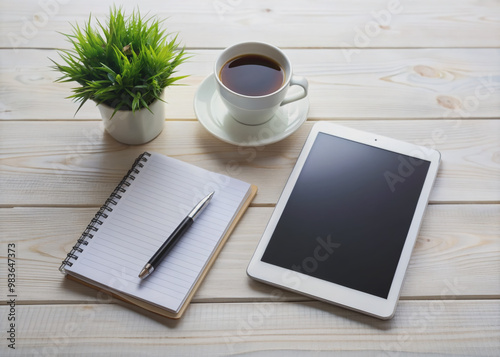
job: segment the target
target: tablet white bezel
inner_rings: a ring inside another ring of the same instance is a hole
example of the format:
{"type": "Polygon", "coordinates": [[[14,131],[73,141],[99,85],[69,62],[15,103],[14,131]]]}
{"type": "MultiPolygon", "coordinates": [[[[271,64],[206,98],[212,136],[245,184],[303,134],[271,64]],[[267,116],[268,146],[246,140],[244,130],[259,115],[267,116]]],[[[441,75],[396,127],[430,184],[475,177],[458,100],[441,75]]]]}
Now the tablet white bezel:
{"type": "Polygon", "coordinates": [[[319,122],[314,125],[308,137],[279,199],[272,215],[247,269],[247,274],[254,279],[279,287],[294,291],[315,298],[384,319],[390,319],[394,314],[404,277],[411,255],[430,194],[437,173],[440,160],[440,153],[436,150],[423,147],[382,136],[346,127],[324,122],[319,122]],[[266,263],[261,260],[286,204],[316,138],[319,133],[324,133],[382,149],[429,161],[430,165],[415,210],[400,258],[387,299],[382,298],[274,265],[266,263]]]}

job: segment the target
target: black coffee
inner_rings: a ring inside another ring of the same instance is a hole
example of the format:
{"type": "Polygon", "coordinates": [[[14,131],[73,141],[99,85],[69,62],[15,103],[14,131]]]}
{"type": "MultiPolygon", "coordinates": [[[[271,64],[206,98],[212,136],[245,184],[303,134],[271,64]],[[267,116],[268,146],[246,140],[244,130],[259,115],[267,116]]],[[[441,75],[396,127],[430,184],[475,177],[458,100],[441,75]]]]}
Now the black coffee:
{"type": "Polygon", "coordinates": [[[284,81],[285,75],[284,71],[278,63],[270,58],[259,55],[244,55],[232,59],[225,63],[220,72],[220,78],[225,86],[237,93],[249,96],[260,96],[269,94],[278,90],[282,85],[284,81]]]}

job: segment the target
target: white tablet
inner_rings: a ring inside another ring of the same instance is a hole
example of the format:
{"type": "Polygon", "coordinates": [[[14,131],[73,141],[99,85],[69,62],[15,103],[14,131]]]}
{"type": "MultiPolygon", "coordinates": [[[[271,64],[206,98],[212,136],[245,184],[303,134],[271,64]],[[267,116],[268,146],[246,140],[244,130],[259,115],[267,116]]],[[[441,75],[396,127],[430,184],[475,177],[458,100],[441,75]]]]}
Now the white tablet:
{"type": "Polygon", "coordinates": [[[440,155],[438,151],[346,127],[320,122],[313,126],[248,267],[247,274],[257,280],[387,320],[393,316],[403,281],[440,161],[440,155]]]}

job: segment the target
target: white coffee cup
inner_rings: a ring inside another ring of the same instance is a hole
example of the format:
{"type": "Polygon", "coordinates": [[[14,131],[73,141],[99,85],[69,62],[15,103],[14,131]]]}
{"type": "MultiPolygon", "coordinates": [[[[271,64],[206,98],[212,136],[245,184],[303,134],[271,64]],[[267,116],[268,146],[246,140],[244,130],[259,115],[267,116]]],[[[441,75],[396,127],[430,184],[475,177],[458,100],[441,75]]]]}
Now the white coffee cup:
{"type": "Polygon", "coordinates": [[[292,71],[292,67],[290,61],[283,51],[272,45],[261,42],[246,42],[233,45],[225,49],[219,56],[214,65],[214,76],[216,79],[216,86],[222,100],[228,109],[229,113],[239,122],[248,125],[258,125],[266,122],[271,119],[279,107],[306,97],[308,93],[308,82],[304,77],[294,76],[292,71]],[[228,88],[222,81],[220,77],[220,72],[223,66],[229,61],[237,57],[249,55],[259,55],[270,58],[278,63],[284,71],[284,81],[280,88],[272,93],[260,96],[251,96],[238,93],[228,88]],[[297,85],[303,88],[302,92],[287,95],[288,90],[292,85],[297,85]]]}

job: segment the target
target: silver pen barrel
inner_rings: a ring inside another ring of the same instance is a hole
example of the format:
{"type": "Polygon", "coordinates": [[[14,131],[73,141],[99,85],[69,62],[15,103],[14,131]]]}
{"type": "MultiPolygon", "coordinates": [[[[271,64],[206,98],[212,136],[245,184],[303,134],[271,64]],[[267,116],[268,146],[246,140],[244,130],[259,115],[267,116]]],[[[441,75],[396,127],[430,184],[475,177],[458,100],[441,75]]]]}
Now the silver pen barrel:
{"type": "Polygon", "coordinates": [[[214,191],[213,191],[198,203],[191,211],[188,215],[191,219],[195,220],[197,216],[201,213],[210,201],[212,198],[214,194],[214,191]]]}

